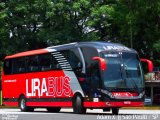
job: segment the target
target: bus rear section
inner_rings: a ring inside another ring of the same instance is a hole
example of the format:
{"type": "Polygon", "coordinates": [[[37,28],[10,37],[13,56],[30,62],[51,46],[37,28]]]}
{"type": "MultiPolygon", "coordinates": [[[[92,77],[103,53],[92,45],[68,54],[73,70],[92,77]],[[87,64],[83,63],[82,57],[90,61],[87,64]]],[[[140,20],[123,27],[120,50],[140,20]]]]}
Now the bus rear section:
{"type": "Polygon", "coordinates": [[[139,58],[138,57],[137,52],[122,45],[118,44],[109,43],[103,42],[84,42],[80,43],[73,43],[59,46],[55,46],[51,47],[41,50],[29,51],[9,56],[5,58],[4,66],[2,74],[2,81],[3,103],[4,105],[13,106],[19,106],[22,111],[32,111],[38,107],[47,108],[48,111],[53,112],[59,112],[61,108],[66,107],[71,107],[75,113],[81,114],[82,113],[86,113],[86,109],[88,108],[92,109],[97,108],[103,109],[105,111],[112,110],[112,114],[118,114],[119,108],[126,107],[143,106],[144,96],[144,81],[143,74],[139,58]]]}

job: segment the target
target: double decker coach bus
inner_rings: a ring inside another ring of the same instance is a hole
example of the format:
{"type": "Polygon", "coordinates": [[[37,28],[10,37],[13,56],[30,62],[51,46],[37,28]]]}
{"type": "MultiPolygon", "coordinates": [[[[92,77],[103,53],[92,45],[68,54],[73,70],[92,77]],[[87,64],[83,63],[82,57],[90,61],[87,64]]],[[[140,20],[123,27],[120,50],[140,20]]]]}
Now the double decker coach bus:
{"type": "Polygon", "coordinates": [[[124,107],[143,106],[144,96],[144,81],[143,74],[139,58],[136,51],[128,48],[120,44],[109,43],[105,42],[82,42],[78,43],[74,43],[50,47],[43,49],[36,50],[24,52],[5,57],[5,60],[2,75],[2,81],[3,103],[4,105],[13,106],[18,106],[23,111],[32,111],[38,107],[47,108],[48,111],[53,112],[59,112],[62,107],[73,107],[73,111],[78,114],[85,113],[87,108],[93,109],[96,108],[100,108],[106,111],[112,110],[112,114],[118,114],[120,107],[124,107]]]}

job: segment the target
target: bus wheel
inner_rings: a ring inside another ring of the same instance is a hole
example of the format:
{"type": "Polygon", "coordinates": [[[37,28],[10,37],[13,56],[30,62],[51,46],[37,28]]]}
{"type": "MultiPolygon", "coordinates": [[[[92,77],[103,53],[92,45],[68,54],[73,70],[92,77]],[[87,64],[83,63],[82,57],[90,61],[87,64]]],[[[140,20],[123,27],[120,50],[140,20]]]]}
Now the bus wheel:
{"type": "Polygon", "coordinates": [[[118,115],[119,111],[119,108],[112,108],[112,114],[114,115],[118,115]]]}
{"type": "Polygon", "coordinates": [[[19,100],[19,108],[20,108],[22,112],[33,112],[34,110],[34,108],[28,107],[26,105],[26,98],[23,96],[21,96],[19,100]]]}
{"type": "Polygon", "coordinates": [[[73,109],[74,113],[79,114],[85,114],[86,112],[86,108],[84,108],[83,103],[83,98],[79,95],[78,95],[74,97],[73,100],[73,109]]]}
{"type": "Polygon", "coordinates": [[[48,107],[47,110],[48,112],[52,112],[56,113],[60,112],[61,108],[59,107],[48,107]]]}

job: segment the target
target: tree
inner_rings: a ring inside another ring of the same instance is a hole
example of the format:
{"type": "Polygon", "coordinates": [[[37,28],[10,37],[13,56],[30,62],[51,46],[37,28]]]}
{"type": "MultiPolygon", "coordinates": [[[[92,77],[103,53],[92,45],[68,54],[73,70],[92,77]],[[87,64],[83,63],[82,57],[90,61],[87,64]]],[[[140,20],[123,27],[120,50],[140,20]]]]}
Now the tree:
{"type": "Polygon", "coordinates": [[[153,59],[154,55],[154,52],[158,52],[157,45],[159,45],[160,35],[160,16],[159,18],[160,10],[160,1],[158,0],[151,1],[137,0],[71,0],[9,0],[3,0],[0,4],[0,26],[1,24],[0,33],[1,39],[0,43],[1,47],[0,52],[6,55],[22,51],[41,48],[48,46],[72,42],[87,41],[105,41],[116,42],[124,44],[135,49],[139,52],[141,57],[144,57],[153,59]]]}
{"type": "Polygon", "coordinates": [[[8,45],[9,31],[8,33],[9,28],[8,30],[8,25],[6,21],[7,19],[7,11],[6,13],[7,9],[4,2],[1,2],[0,5],[0,27],[1,25],[0,30],[0,58],[2,59],[3,54],[5,53],[9,53],[9,51],[4,47],[2,46],[7,46],[8,45]]]}
{"type": "Polygon", "coordinates": [[[160,1],[157,0],[153,1],[133,0],[127,0],[129,1],[123,0],[119,0],[114,8],[115,8],[115,12],[114,23],[115,23],[118,30],[116,31],[118,31],[116,35],[120,41],[122,43],[128,46],[132,47],[138,51],[141,57],[149,58],[150,59],[154,59],[153,56],[156,47],[154,47],[154,43],[155,43],[159,42],[160,38],[160,20],[159,16],[160,12],[159,4],[160,6],[160,1]]]}

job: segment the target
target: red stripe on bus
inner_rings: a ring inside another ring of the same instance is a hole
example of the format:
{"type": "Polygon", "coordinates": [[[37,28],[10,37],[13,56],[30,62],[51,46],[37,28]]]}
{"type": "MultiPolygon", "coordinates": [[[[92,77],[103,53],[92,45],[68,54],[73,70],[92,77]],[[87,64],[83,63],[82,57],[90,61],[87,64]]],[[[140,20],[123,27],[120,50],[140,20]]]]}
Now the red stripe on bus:
{"type": "Polygon", "coordinates": [[[18,106],[18,102],[3,102],[3,105],[10,106],[16,106],[17,107],[18,106]]]}
{"type": "Polygon", "coordinates": [[[106,107],[106,102],[84,102],[84,107],[106,107]]]}
{"type": "Polygon", "coordinates": [[[27,56],[32,55],[36,55],[50,52],[45,49],[38,49],[40,50],[35,50],[23,52],[15,54],[10,56],[6,56],[5,59],[13,58],[27,56]]]}
{"type": "Polygon", "coordinates": [[[31,106],[35,107],[33,106],[37,107],[35,106],[43,107],[48,106],[53,107],[51,106],[62,107],[72,107],[72,102],[27,102],[26,104],[27,106],[31,106]]]}
{"type": "Polygon", "coordinates": [[[125,101],[121,102],[84,102],[84,107],[99,107],[97,108],[102,107],[139,107],[144,105],[144,103],[142,102],[134,102],[128,101],[125,101]]]}
{"type": "Polygon", "coordinates": [[[137,107],[144,106],[144,102],[134,102],[128,101],[124,101],[122,102],[110,102],[111,106],[115,107],[119,106],[117,107],[137,107]]]}

